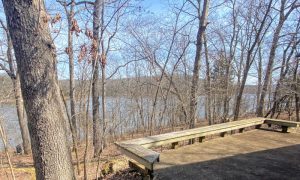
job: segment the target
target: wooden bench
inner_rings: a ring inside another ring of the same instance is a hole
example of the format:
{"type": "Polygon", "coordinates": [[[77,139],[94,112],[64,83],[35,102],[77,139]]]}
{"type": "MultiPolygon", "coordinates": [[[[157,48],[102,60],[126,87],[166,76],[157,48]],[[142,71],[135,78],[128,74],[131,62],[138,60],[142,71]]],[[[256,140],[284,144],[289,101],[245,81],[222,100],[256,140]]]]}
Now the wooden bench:
{"type": "Polygon", "coordinates": [[[299,122],[289,121],[284,120],[270,119],[265,119],[264,123],[269,125],[269,128],[272,124],[275,125],[281,126],[283,134],[284,133],[286,133],[287,132],[289,127],[299,128],[300,127],[300,123],[299,122]]]}
{"type": "Polygon", "coordinates": [[[115,144],[118,146],[122,153],[123,153],[130,158],[145,166],[147,170],[152,171],[153,171],[153,165],[154,163],[159,161],[159,153],[156,152],[152,150],[148,149],[136,144],[118,143],[117,141],[115,144]]]}
{"type": "Polygon", "coordinates": [[[228,132],[235,130],[239,130],[239,132],[243,132],[245,128],[254,126],[259,129],[262,124],[274,124],[279,125],[283,127],[299,127],[299,123],[288,121],[271,119],[261,118],[252,118],[248,119],[242,120],[202,127],[180,131],[163,134],[125,141],[115,143],[124,154],[130,158],[143,165],[151,176],[153,172],[153,167],[154,163],[159,162],[159,153],[147,148],[155,147],[164,145],[168,144],[172,144],[172,148],[175,148],[178,144],[178,142],[198,138],[201,142],[206,136],[216,134],[221,134],[222,137],[228,132]]]}

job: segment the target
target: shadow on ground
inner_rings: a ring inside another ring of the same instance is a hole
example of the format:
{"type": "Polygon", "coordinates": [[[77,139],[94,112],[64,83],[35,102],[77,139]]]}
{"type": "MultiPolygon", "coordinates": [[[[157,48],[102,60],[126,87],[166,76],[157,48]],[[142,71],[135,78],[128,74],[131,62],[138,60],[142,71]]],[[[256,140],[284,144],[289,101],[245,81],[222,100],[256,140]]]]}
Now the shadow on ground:
{"type": "Polygon", "coordinates": [[[169,167],[156,170],[158,179],[169,180],[167,179],[177,180],[175,179],[182,180],[198,180],[209,179],[216,180],[220,179],[229,180],[243,180],[247,179],[256,180],[300,180],[300,144],[294,145],[285,147],[255,152],[244,154],[240,154],[229,157],[190,164],[169,166],[169,167]]]}

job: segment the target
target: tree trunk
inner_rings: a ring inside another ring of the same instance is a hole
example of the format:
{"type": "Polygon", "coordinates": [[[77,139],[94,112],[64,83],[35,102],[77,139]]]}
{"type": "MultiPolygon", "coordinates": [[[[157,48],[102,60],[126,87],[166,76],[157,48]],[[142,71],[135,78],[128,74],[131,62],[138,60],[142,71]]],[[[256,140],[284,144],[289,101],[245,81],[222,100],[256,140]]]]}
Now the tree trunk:
{"type": "Polygon", "coordinates": [[[211,112],[211,86],[210,67],[208,54],[208,50],[207,43],[206,34],[204,34],[204,40],[205,56],[206,72],[206,82],[205,86],[206,96],[206,104],[207,118],[210,126],[211,125],[213,124],[211,112]]]}
{"type": "MultiPolygon", "coordinates": [[[[248,66],[246,66],[244,71],[242,79],[238,93],[236,100],[234,115],[234,120],[237,120],[239,116],[239,114],[241,103],[243,93],[245,86],[245,85],[247,78],[250,67],[248,66]]],[[[247,58],[248,60],[248,57],[247,58]]]]}
{"type": "Polygon", "coordinates": [[[268,4],[268,6],[264,15],[264,17],[259,26],[258,30],[256,31],[255,38],[253,42],[247,52],[246,64],[245,67],[243,75],[241,85],[240,83],[240,88],[236,99],[234,116],[234,120],[237,120],[239,116],[240,107],[244,89],[245,87],[245,85],[249,71],[253,62],[253,57],[254,59],[255,54],[251,54],[254,52],[254,48],[255,48],[257,44],[259,46],[261,42],[261,39],[263,39],[263,35],[262,35],[264,27],[265,27],[267,17],[269,16],[269,12],[270,12],[273,1],[271,0],[270,0],[268,4]]]}
{"type": "MultiPolygon", "coordinates": [[[[285,15],[286,7],[285,9],[286,0],[282,0],[281,3],[280,14],[279,21],[276,27],[273,38],[272,43],[270,50],[269,59],[267,67],[261,94],[260,99],[257,110],[257,116],[259,117],[263,117],[265,105],[265,97],[267,93],[268,87],[269,84],[272,71],[276,53],[277,45],[280,37],[280,33],[282,28],[285,21],[293,10],[295,8],[294,5],[291,5],[291,7],[287,13],[285,15]]],[[[296,1],[292,3],[293,4],[297,3],[296,2],[296,1]]]]}
{"type": "Polygon", "coordinates": [[[299,122],[300,122],[300,116],[299,118],[300,114],[299,116],[300,110],[300,98],[298,92],[299,94],[299,82],[300,84],[299,79],[298,70],[300,58],[298,56],[297,58],[299,59],[296,59],[296,63],[294,71],[293,80],[295,82],[293,82],[295,94],[295,103],[296,117],[296,121],[299,122]]]}
{"type": "Polygon", "coordinates": [[[31,153],[31,149],[30,138],[28,127],[26,118],[24,116],[24,107],[22,95],[20,81],[19,75],[20,74],[16,73],[16,79],[14,80],[13,81],[15,95],[16,105],[17,115],[19,120],[19,124],[21,132],[23,145],[24,150],[24,154],[29,154],[31,153]]]}
{"type": "Polygon", "coordinates": [[[93,117],[93,139],[94,153],[94,157],[98,157],[99,154],[101,150],[100,124],[99,97],[99,58],[98,54],[99,44],[100,21],[101,0],[97,0],[94,2],[93,23],[93,44],[94,52],[93,57],[94,55],[93,64],[93,70],[94,68],[93,74],[92,93],[92,97],[93,117]]]}
{"type": "Polygon", "coordinates": [[[258,52],[259,53],[258,64],[258,70],[257,68],[258,78],[257,88],[256,97],[256,108],[258,108],[259,101],[261,92],[262,82],[262,52],[261,52],[262,50],[260,46],[258,52]]]}
{"type": "Polygon", "coordinates": [[[299,122],[300,122],[300,114],[299,116],[300,110],[300,98],[298,94],[296,92],[295,94],[295,99],[296,113],[296,121],[299,122]]]}
{"type": "Polygon", "coordinates": [[[13,46],[11,40],[11,38],[7,29],[7,54],[10,72],[16,76],[11,78],[13,82],[14,92],[15,97],[17,114],[19,122],[20,129],[22,138],[22,142],[24,151],[24,154],[29,154],[31,153],[31,149],[30,138],[28,127],[26,117],[24,117],[24,107],[22,94],[21,90],[20,79],[18,71],[16,71],[14,67],[13,56],[13,46]]]}
{"type": "MultiPolygon", "coordinates": [[[[105,137],[106,125],[106,63],[107,59],[106,58],[109,47],[106,47],[108,48],[106,52],[105,51],[104,46],[104,42],[103,38],[105,29],[104,28],[105,24],[104,23],[104,8],[105,2],[103,1],[101,5],[101,38],[100,36],[101,44],[101,56],[100,60],[101,64],[101,72],[102,78],[101,76],[102,90],[101,96],[102,114],[102,125],[101,144],[101,152],[106,145],[105,137]]],[[[107,45],[109,46],[109,44],[107,45]]]]}
{"type": "Polygon", "coordinates": [[[102,75],[102,80],[101,78],[102,84],[102,95],[101,99],[102,111],[102,141],[101,140],[102,147],[105,147],[106,144],[105,139],[106,123],[106,72],[105,68],[106,68],[105,64],[102,63],[101,69],[102,75]]]}
{"type": "MultiPolygon", "coordinates": [[[[204,0],[202,13],[200,19],[200,13],[199,16],[199,25],[197,35],[196,48],[196,52],[194,64],[193,72],[191,89],[190,102],[190,114],[189,112],[190,117],[189,128],[194,128],[195,126],[196,118],[195,113],[196,115],[197,103],[197,99],[196,95],[198,90],[199,78],[199,74],[201,59],[201,55],[203,43],[203,35],[205,31],[207,24],[207,19],[209,7],[209,0],[204,0]]],[[[200,3],[199,5],[199,11],[200,9],[200,3]]]]}
{"type": "Polygon", "coordinates": [[[73,136],[75,137],[75,141],[77,141],[78,137],[77,130],[76,113],[75,106],[76,108],[75,95],[75,91],[74,72],[74,60],[73,41],[73,34],[71,30],[72,28],[72,23],[74,16],[74,11],[73,11],[75,3],[73,1],[70,6],[70,10],[68,13],[66,10],[66,12],[68,16],[68,48],[67,52],[69,57],[69,88],[70,104],[72,129],[73,136]]]}
{"type": "Polygon", "coordinates": [[[66,118],[59,90],[58,83],[56,65],[56,54],[55,49],[48,26],[47,15],[43,1],[35,0],[31,1],[17,0],[4,0],[3,2],[8,25],[14,48],[17,62],[25,108],[27,113],[29,130],[31,139],[33,156],[37,179],[60,179],[69,180],[74,179],[74,175],[70,153],[67,141],[66,130],[66,118]]]}

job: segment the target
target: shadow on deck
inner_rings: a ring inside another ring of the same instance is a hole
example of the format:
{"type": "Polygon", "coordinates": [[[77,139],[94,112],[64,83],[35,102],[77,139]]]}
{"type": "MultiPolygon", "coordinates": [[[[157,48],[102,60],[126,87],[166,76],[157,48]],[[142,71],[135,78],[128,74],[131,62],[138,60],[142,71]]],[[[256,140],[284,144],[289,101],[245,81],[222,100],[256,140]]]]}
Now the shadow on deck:
{"type": "Polygon", "coordinates": [[[155,168],[157,177],[158,179],[169,180],[181,180],[185,179],[189,180],[198,179],[222,179],[227,180],[251,179],[256,180],[260,179],[281,180],[300,180],[300,134],[288,133],[282,133],[259,130],[255,130],[247,133],[217,139],[198,144],[183,147],[178,149],[166,151],[161,153],[161,160],[155,168]]]}

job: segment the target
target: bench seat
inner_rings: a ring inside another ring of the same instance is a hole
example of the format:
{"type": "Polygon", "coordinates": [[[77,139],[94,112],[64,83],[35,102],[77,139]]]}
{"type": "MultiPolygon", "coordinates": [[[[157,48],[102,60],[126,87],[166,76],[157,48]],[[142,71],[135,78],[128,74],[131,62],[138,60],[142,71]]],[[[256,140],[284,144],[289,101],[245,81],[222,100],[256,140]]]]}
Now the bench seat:
{"type": "Polygon", "coordinates": [[[147,148],[155,147],[180,141],[187,140],[199,137],[216,134],[239,129],[257,125],[259,125],[263,124],[264,120],[264,118],[251,118],[253,119],[242,120],[219,124],[208,126],[191,129],[184,130],[182,131],[174,132],[158,135],[141,138],[127,141],[122,142],[124,143],[129,144],[137,144],[147,148]]]}
{"type": "Polygon", "coordinates": [[[269,119],[267,119],[263,122],[266,124],[272,124],[281,126],[292,127],[300,127],[300,122],[289,121],[285,120],[269,119]]]}
{"type": "Polygon", "coordinates": [[[136,144],[117,143],[115,143],[121,151],[123,153],[127,156],[142,164],[148,169],[152,171],[153,169],[153,165],[154,163],[159,161],[159,156],[160,154],[150,149],[148,149],[136,144]]]}

